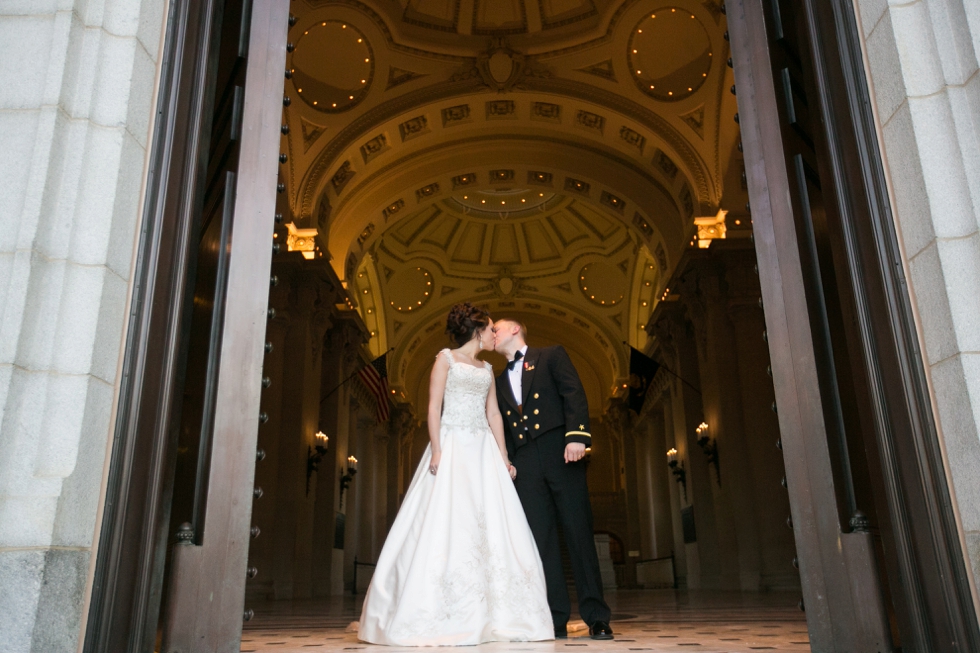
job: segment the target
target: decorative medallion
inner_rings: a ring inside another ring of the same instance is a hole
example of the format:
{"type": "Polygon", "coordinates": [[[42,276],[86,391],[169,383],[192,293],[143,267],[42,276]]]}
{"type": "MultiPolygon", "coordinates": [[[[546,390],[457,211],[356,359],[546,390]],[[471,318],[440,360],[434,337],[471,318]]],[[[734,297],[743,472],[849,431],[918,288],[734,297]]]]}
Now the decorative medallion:
{"type": "Polygon", "coordinates": [[[404,199],[399,199],[391,204],[382,211],[385,221],[396,214],[404,208],[405,204],[404,199]]]}
{"type": "Polygon", "coordinates": [[[678,101],[691,96],[702,86],[710,71],[713,57],[709,36],[702,23],[688,10],[677,7],[667,7],[656,10],[645,17],[632,29],[627,55],[631,74],[642,92],[660,101],[678,101]]]}
{"type": "Polygon", "coordinates": [[[498,170],[490,170],[490,181],[493,183],[504,183],[513,181],[515,176],[515,171],[511,169],[502,169],[498,170]]]}
{"type": "Polygon", "coordinates": [[[438,182],[434,182],[417,190],[416,193],[417,201],[421,203],[425,199],[435,195],[439,192],[440,188],[438,182]]]}
{"type": "Polygon", "coordinates": [[[486,102],[486,119],[516,118],[515,111],[516,109],[515,102],[511,100],[496,100],[486,102]]]}
{"type": "Polygon", "coordinates": [[[666,177],[672,180],[676,178],[678,172],[678,168],[671,158],[661,150],[658,150],[653,160],[654,164],[663,172],[666,177]]]}
{"type": "Polygon", "coordinates": [[[645,137],[626,126],[622,126],[619,132],[620,138],[629,145],[638,149],[640,155],[642,155],[645,145],[645,137]]]}
{"type": "Polygon", "coordinates": [[[535,120],[539,120],[556,123],[561,123],[561,105],[551,103],[539,102],[533,102],[531,109],[531,118],[535,120]]]}
{"type": "Polygon", "coordinates": [[[633,219],[633,225],[648,239],[652,237],[654,232],[648,221],[638,212],[635,212],[633,219]]]}
{"type": "Polygon", "coordinates": [[[553,180],[553,174],[549,172],[533,171],[528,171],[528,183],[531,184],[546,186],[551,187],[553,180]]]}
{"type": "Polygon", "coordinates": [[[585,195],[588,195],[590,190],[590,184],[587,182],[568,177],[565,181],[565,190],[585,195]]]}
{"type": "Polygon", "coordinates": [[[331,179],[331,184],[338,195],[355,174],[354,170],[351,167],[350,161],[345,161],[336,172],[331,179]]]}
{"type": "Polygon", "coordinates": [[[597,131],[602,134],[604,128],[605,118],[600,115],[586,111],[579,110],[576,115],[575,124],[586,129],[597,131]]]}
{"type": "Polygon", "coordinates": [[[459,124],[470,121],[471,110],[469,104],[463,104],[450,107],[443,109],[441,113],[444,127],[455,124],[459,124]]]}
{"type": "Polygon", "coordinates": [[[627,285],[627,277],[615,266],[599,260],[586,265],[579,271],[579,287],[585,297],[594,303],[603,306],[611,307],[623,301],[627,285]]]}
{"type": "Polygon", "coordinates": [[[618,197],[613,195],[607,191],[602,191],[600,198],[601,203],[606,206],[621,214],[624,212],[626,203],[625,201],[618,197]]]}
{"type": "Polygon", "coordinates": [[[452,178],[453,190],[474,185],[476,183],[477,179],[476,173],[468,173],[461,175],[455,176],[452,178]]]}
{"type": "Polygon", "coordinates": [[[430,300],[433,289],[433,278],[429,271],[420,267],[403,269],[395,273],[388,283],[386,290],[395,299],[389,300],[389,305],[399,312],[406,313],[418,310],[430,300]]]}
{"type": "Polygon", "coordinates": [[[368,141],[359,148],[364,162],[366,164],[388,149],[389,147],[385,134],[381,134],[368,141]]]}
{"type": "Polygon", "coordinates": [[[374,74],[374,59],[373,52],[365,36],[351,24],[341,21],[329,20],[314,23],[300,36],[290,57],[289,64],[292,80],[298,95],[310,108],[327,113],[337,113],[351,109],[367,96],[374,74]]]}
{"type": "Polygon", "coordinates": [[[399,131],[402,141],[404,142],[413,138],[429,132],[428,121],[425,115],[423,114],[406,121],[399,125],[399,131]]]}

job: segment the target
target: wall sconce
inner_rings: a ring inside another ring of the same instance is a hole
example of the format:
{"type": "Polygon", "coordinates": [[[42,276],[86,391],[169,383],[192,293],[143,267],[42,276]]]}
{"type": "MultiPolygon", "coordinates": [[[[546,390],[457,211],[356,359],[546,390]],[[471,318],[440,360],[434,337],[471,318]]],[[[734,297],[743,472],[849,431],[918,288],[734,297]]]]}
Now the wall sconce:
{"type": "Polygon", "coordinates": [[[341,509],[343,506],[343,501],[344,493],[350,486],[357,471],[357,459],[353,456],[349,456],[347,460],[347,469],[340,479],[340,495],[339,504],[341,509]]]}
{"type": "Polygon", "coordinates": [[[681,485],[685,502],[687,501],[686,490],[686,472],[683,465],[683,462],[678,460],[678,453],[675,448],[671,448],[667,453],[668,466],[674,476],[677,483],[681,485]]]}
{"type": "Polygon", "coordinates": [[[312,474],[318,470],[318,466],[327,452],[328,437],[321,430],[315,434],[316,442],[315,446],[308,446],[307,474],[306,477],[306,493],[308,496],[310,485],[310,481],[312,474]]]}
{"type": "Polygon", "coordinates": [[[697,443],[707,457],[708,463],[714,466],[718,483],[720,486],[720,468],[717,443],[709,434],[709,426],[706,422],[702,422],[696,429],[697,443]]]}

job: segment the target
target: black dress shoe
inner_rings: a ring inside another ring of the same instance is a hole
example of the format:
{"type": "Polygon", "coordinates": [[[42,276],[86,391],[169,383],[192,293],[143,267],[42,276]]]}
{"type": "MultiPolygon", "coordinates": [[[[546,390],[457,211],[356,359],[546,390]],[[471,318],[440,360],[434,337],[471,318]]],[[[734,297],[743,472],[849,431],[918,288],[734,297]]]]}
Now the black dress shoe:
{"type": "Polygon", "coordinates": [[[554,631],[555,639],[568,639],[567,627],[555,627],[554,631]]]}
{"type": "Polygon", "coordinates": [[[608,623],[600,621],[597,621],[592,624],[590,628],[590,637],[595,640],[611,640],[614,638],[612,629],[608,623]]]}

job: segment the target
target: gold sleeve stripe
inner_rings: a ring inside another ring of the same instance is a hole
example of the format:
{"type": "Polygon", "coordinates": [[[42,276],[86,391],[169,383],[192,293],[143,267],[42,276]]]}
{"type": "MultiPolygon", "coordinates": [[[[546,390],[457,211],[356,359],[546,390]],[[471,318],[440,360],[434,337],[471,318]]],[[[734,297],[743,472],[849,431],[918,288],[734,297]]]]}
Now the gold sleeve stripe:
{"type": "Polygon", "coordinates": [[[576,436],[583,436],[591,438],[591,434],[587,432],[581,431],[568,431],[565,437],[576,436]]]}

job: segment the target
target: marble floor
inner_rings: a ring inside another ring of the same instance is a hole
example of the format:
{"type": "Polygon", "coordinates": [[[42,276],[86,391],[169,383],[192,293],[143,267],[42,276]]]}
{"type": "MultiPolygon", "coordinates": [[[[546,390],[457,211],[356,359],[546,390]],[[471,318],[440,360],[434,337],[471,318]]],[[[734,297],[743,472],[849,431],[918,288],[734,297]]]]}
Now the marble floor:
{"type": "MultiPolygon", "coordinates": [[[[810,652],[804,614],[797,607],[797,595],[781,593],[757,594],[711,591],[637,590],[612,592],[607,598],[613,611],[612,625],[617,639],[610,641],[592,641],[585,631],[571,632],[569,639],[542,643],[492,643],[466,649],[484,652],[525,651],[538,652],[589,650],[594,651],[700,651],[704,653],[746,653],[759,650],[810,652]]],[[[348,597],[319,600],[268,603],[252,606],[256,616],[245,624],[241,652],[280,653],[356,651],[372,653],[419,650],[373,646],[359,642],[348,627],[359,615],[362,596],[348,597]]]]}

